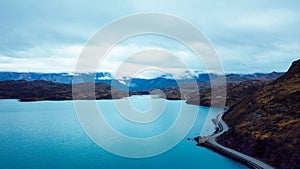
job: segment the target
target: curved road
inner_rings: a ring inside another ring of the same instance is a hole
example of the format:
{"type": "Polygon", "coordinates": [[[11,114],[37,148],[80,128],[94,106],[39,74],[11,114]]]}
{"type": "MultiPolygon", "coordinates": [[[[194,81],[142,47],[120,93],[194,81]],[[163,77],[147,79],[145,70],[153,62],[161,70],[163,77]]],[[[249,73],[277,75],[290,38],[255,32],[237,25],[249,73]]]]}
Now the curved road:
{"type": "Polygon", "coordinates": [[[226,123],[222,120],[222,116],[224,113],[217,115],[217,120],[219,120],[218,125],[219,129],[220,129],[218,133],[213,134],[206,140],[206,144],[211,144],[207,146],[218,150],[219,153],[225,154],[234,158],[254,168],[261,169],[273,169],[273,167],[259,160],[252,157],[239,152],[229,148],[223,146],[216,142],[216,137],[220,136],[222,134],[229,129],[226,123]]]}

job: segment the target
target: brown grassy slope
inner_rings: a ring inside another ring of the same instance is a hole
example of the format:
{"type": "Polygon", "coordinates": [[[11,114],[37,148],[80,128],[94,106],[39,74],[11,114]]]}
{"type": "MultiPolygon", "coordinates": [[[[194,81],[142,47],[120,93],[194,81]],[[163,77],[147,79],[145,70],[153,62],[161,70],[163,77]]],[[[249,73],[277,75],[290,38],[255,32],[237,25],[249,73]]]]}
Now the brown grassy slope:
{"type": "Polygon", "coordinates": [[[224,115],[224,119],[231,129],[218,138],[218,142],[224,145],[263,160],[277,168],[300,168],[299,158],[300,156],[300,59],[299,61],[294,62],[288,71],[282,77],[267,85],[261,90],[255,92],[247,98],[233,107],[224,115]]]}

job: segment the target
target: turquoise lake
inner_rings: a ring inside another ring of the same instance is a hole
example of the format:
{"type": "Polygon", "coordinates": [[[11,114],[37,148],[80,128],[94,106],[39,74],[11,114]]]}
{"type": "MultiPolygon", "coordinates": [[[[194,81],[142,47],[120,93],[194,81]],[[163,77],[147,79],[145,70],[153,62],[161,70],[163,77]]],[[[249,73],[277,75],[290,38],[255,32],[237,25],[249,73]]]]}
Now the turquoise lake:
{"type": "MultiPolygon", "coordinates": [[[[161,168],[184,169],[194,168],[213,169],[242,169],[247,167],[239,163],[205,148],[196,146],[194,142],[187,139],[193,138],[200,133],[205,120],[208,114],[209,108],[205,107],[199,107],[198,115],[193,127],[185,137],[173,148],[159,155],[146,158],[128,158],[119,156],[108,152],[99,146],[89,138],[82,128],[76,114],[73,101],[52,101],[30,102],[20,102],[16,100],[0,100],[0,168],[6,169],[64,169],[69,168],[75,169],[79,168],[90,169],[157,169],[161,168]]],[[[164,111],[157,120],[157,123],[151,123],[150,128],[146,125],[135,128],[135,125],[130,123],[117,113],[113,100],[100,100],[96,101],[106,119],[114,129],[125,135],[132,137],[150,137],[159,134],[171,126],[177,115],[173,113],[177,106],[193,106],[185,104],[181,101],[168,101],[161,99],[160,100],[165,102],[164,111]]],[[[137,109],[146,110],[150,107],[138,97],[125,98],[120,100],[129,100],[132,105],[136,105],[137,109]]],[[[213,131],[213,126],[207,126],[205,132],[209,132],[213,131]]],[[[131,147],[123,146],[129,152],[131,147]]]]}

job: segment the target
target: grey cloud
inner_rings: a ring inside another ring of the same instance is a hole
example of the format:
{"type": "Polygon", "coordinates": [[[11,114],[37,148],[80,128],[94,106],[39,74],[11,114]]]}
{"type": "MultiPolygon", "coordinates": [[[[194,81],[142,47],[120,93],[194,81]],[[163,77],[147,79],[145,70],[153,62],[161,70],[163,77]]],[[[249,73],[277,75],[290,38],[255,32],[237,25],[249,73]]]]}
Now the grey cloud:
{"type": "MultiPolygon", "coordinates": [[[[298,0],[276,1],[271,0],[235,1],[226,1],[226,0],[214,2],[208,0],[200,1],[182,1],[178,0],[152,1],[99,1],[95,0],[87,2],[82,0],[78,1],[65,0],[43,1],[32,0],[14,1],[4,0],[0,2],[0,54],[12,58],[29,56],[20,56],[20,51],[32,51],[31,48],[37,48],[44,49],[46,53],[49,48],[60,46],[84,45],[87,39],[97,30],[112,21],[120,17],[130,15],[139,12],[159,12],[171,14],[183,18],[191,23],[201,30],[211,41],[222,59],[225,70],[229,72],[243,72],[247,71],[252,72],[260,71],[267,72],[275,70],[278,71],[285,71],[291,61],[300,57],[299,53],[300,35],[300,3],[298,0]]],[[[162,23],[158,19],[157,26],[164,27],[167,23],[162,23]]],[[[182,31],[183,27],[177,26],[173,31],[182,31]]],[[[121,29],[133,29],[137,24],[133,25],[121,29]]],[[[187,34],[188,38],[192,41],[194,37],[192,34],[187,34]]],[[[42,56],[36,56],[34,57],[41,57],[38,62],[42,62],[42,56]]],[[[39,52],[31,54],[32,56],[40,54],[39,52]]],[[[137,45],[144,45],[142,41],[137,45]]],[[[166,44],[167,48],[173,47],[166,44]]]]}

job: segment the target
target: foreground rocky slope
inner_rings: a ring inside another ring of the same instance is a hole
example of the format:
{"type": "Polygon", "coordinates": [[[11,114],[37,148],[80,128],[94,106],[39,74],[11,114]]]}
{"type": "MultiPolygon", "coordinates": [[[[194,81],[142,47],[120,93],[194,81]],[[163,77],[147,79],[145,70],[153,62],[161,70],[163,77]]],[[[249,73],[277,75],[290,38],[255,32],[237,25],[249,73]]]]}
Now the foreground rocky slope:
{"type": "Polygon", "coordinates": [[[251,95],[248,95],[246,99],[231,107],[229,111],[224,116],[224,120],[230,127],[229,131],[217,138],[217,141],[225,146],[229,147],[241,152],[262,160],[277,168],[300,168],[299,158],[300,156],[300,59],[299,61],[294,62],[287,73],[273,82],[267,85],[260,90],[255,92],[251,95]]]}

